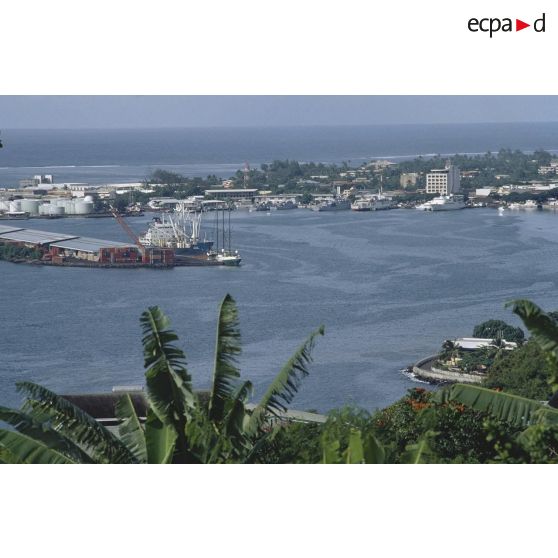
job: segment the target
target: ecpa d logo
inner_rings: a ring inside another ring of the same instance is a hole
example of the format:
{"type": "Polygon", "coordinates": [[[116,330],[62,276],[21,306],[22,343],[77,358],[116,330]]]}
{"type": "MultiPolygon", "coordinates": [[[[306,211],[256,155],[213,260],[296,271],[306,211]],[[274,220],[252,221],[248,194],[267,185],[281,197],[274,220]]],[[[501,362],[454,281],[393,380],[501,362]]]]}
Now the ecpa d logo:
{"type": "Polygon", "coordinates": [[[468,22],[468,30],[472,32],[488,32],[491,39],[493,34],[499,32],[507,32],[520,31],[529,27],[531,27],[536,33],[545,32],[545,13],[543,13],[541,17],[535,20],[532,25],[516,18],[515,21],[515,29],[514,27],[512,18],[471,18],[468,22]]]}

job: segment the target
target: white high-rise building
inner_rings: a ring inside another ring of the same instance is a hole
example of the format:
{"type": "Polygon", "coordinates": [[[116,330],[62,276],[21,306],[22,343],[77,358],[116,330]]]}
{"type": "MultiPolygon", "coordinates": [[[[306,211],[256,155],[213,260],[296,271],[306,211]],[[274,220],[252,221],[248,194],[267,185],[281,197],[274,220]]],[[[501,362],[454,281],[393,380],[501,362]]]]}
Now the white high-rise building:
{"type": "Polygon", "coordinates": [[[426,193],[430,194],[447,195],[453,194],[460,191],[460,175],[459,168],[448,164],[444,169],[432,169],[431,172],[426,175],[426,193]]]}

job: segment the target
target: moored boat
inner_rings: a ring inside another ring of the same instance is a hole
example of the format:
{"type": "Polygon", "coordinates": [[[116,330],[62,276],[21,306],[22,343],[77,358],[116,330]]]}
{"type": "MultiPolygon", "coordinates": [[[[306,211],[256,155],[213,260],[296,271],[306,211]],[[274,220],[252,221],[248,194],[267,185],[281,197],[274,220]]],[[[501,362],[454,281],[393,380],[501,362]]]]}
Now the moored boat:
{"type": "Polygon", "coordinates": [[[429,211],[443,211],[463,209],[466,205],[461,196],[459,197],[451,195],[449,196],[440,196],[422,204],[416,206],[416,210],[429,211]]]}
{"type": "Polygon", "coordinates": [[[347,210],[351,209],[351,205],[349,201],[345,199],[336,198],[334,199],[326,200],[317,205],[313,206],[312,209],[319,212],[328,211],[332,211],[347,210]]]}

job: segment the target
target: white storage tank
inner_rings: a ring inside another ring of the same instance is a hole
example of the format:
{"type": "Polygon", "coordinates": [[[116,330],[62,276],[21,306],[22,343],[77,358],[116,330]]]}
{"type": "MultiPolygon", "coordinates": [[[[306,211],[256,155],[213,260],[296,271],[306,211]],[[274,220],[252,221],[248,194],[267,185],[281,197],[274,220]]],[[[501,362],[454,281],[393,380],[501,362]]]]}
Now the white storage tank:
{"type": "Polygon", "coordinates": [[[21,201],[19,200],[13,200],[15,201],[11,201],[9,205],[9,211],[12,212],[20,212],[21,210],[21,201]]]}
{"type": "Polygon", "coordinates": [[[41,203],[39,200],[29,199],[22,199],[21,202],[21,210],[28,213],[33,216],[39,214],[39,207],[41,203]]]}
{"type": "Polygon", "coordinates": [[[0,211],[6,211],[6,212],[10,210],[10,202],[8,201],[0,201],[0,211]]]}
{"type": "Polygon", "coordinates": [[[51,206],[50,209],[49,213],[50,215],[61,216],[65,215],[65,208],[60,206],[51,206]]]}
{"type": "Polygon", "coordinates": [[[93,208],[94,204],[92,202],[78,201],[74,203],[74,209],[75,213],[80,215],[89,214],[93,212],[93,208]]]}
{"type": "Polygon", "coordinates": [[[93,203],[94,201],[93,197],[91,195],[87,195],[84,197],[84,201],[87,202],[89,202],[93,203]]]}
{"type": "Polygon", "coordinates": [[[63,207],[65,211],[65,213],[70,215],[75,213],[74,206],[74,202],[70,200],[61,199],[63,200],[58,200],[57,204],[59,207],[63,207]]]}

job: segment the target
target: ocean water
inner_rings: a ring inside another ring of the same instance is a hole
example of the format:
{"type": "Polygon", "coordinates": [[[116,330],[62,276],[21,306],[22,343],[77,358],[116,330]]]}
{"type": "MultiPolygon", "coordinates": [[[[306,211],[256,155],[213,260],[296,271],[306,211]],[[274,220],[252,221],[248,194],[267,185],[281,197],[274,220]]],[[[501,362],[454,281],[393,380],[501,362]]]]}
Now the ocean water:
{"type": "Polygon", "coordinates": [[[558,150],[558,123],[517,123],[513,124],[478,124],[320,127],[167,129],[133,130],[2,130],[4,147],[0,152],[0,187],[16,186],[19,180],[41,173],[53,174],[58,182],[87,182],[93,184],[144,180],[158,167],[192,176],[205,176],[212,174],[228,178],[247,161],[253,166],[276,159],[294,159],[302,161],[340,162],[349,161],[355,164],[377,157],[396,160],[421,155],[487,152],[507,148],[529,150],[543,148],[553,151],[558,150]]]}
{"type": "MultiPolygon", "coordinates": [[[[520,324],[503,303],[518,297],[528,297],[548,309],[558,309],[558,215],[550,212],[497,212],[488,208],[436,213],[401,210],[367,213],[345,212],[317,213],[302,209],[267,213],[233,212],[233,242],[244,257],[241,268],[178,268],[171,270],[111,270],[38,267],[0,262],[0,313],[3,327],[0,337],[0,399],[4,405],[18,402],[13,382],[24,379],[39,382],[59,392],[109,391],[114,385],[143,383],[139,317],[146,307],[157,304],[169,315],[179,335],[196,387],[206,387],[210,382],[218,303],[227,292],[238,302],[244,350],[240,360],[243,377],[251,379],[259,396],[290,355],[309,333],[323,323],[327,334],[317,341],[310,373],[294,403],[296,408],[324,411],[349,403],[372,409],[397,401],[413,383],[399,369],[438,350],[444,339],[471,334],[475,324],[493,317],[520,324]]],[[[28,220],[24,226],[124,241],[128,240],[114,219],[28,220]]],[[[130,223],[139,233],[148,226],[149,217],[130,218],[130,223]]]]}

